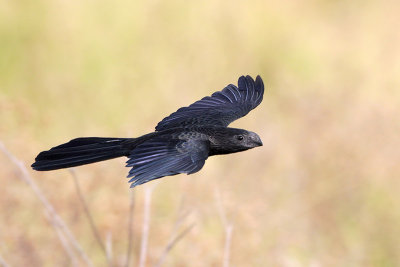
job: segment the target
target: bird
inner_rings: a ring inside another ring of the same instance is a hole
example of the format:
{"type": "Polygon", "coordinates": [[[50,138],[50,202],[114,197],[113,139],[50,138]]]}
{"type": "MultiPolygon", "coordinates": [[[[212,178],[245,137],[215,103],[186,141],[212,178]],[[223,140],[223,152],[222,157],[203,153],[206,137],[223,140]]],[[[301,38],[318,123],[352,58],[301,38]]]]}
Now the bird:
{"type": "Polygon", "coordinates": [[[68,142],[39,153],[31,167],[37,171],[48,171],[78,166],[121,157],[127,157],[126,166],[131,168],[128,175],[130,186],[132,188],[159,178],[185,173],[189,175],[198,172],[204,165],[208,157],[239,152],[264,145],[256,133],[242,129],[227,127],[230,123],[246,115],[263,101],[264,85],[262,78],[258,75],[255,80],[250,75],[239,77],[237,85],[229,84],[223,89],[201,99],[186,107],[180,108],[159,122],[155,128],[155,131],[136,138],[120,138],[82,137],[73,139],[68,142]]]}

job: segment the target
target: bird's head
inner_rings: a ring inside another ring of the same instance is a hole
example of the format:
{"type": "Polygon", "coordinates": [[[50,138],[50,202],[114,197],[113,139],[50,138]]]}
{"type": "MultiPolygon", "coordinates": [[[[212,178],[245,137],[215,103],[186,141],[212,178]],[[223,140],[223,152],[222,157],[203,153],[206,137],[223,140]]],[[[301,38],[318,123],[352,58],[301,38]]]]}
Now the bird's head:
{"type": "Polygon", "coordinates": [[[215,151],[213,154],[225,154],[238,152],[250,149],[255,147],[262,146],[263,144],[260,138],[256,133],[249,131],[241,129],[231,128],[225,128],[223,132],[222,131],[215,135],[213,140],[211,140],[211,149],[215,151]]]}

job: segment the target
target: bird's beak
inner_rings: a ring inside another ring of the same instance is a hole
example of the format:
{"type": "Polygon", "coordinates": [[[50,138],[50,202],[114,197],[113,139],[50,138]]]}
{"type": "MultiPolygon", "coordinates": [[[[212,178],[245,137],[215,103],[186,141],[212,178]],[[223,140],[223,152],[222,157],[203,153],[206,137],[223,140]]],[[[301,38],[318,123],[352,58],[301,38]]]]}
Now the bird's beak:
{"type": "Polygon", "coordinates": [[[263,146],[263,144],[260,138],[256,133],[252,133],[250,136],[251,139],[253,144],[254,144],[254,147],[263,146]]]}

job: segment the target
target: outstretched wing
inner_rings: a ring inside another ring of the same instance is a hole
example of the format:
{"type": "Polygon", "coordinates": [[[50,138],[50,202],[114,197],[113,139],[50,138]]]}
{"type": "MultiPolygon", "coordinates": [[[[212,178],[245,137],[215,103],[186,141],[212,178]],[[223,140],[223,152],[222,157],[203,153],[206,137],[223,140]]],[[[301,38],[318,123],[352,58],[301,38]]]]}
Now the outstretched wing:
{"type": "Polygon", "coordinates": [[[203,126],[220,126],[227,127],[231,122],[244,116],[260,104],[263,98],[264,90],[263,82],[260,76],[257,76],[255,81],[249,76],[241,76],[238,81],[238,87],[234,85],[230,84],[221,91],[216,92],[194,103],[187,107],[180,108],[169,116],[163,119],[156,127],[156,131],[159,131],[175,127],[184,127],[192,125],[203,126]]]}
{"type": "Polygon", "coordinates": [[[156,138],[149,141],[145,142],[134,149],[129,157],[126,167],[132,167],[129,173],[128,178],[134,177],[128,182],[132,183],[131,188],[144,183],[166,176],[175,175],[181,173],[191,174],[200,170],[203,166],[208,156],[209,147],[207,142],[202,140],[176,140],[168,140],[160,138],[156,138]]]}

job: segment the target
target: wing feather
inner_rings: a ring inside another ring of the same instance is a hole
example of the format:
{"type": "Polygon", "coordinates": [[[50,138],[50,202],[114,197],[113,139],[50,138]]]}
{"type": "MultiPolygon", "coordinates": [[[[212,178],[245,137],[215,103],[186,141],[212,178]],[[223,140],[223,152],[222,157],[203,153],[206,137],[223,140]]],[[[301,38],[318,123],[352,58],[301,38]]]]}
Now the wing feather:
{"type": "Polygon", "coordinates": [[[209,147],[207,142],[202,140],[196,140],[192,139],[184,140],[175,139],[171,140],[165,139],[154,139],[143,143],[134,149],[129,157],[126,167],[132,167],[129,173],[128,177],[132,187],[166,176],[182,173],[190,174],[196,172],[202,168],[208,156],[208,151],[209,147]]]}
{"type": "Polygon", "coordinates": [[[238,86],[230,84],[220,91],[214,93],[210,96],[207,96],[187,107],[178,108],[178,110],[162,120],[156,127],[156,131],[159,131],[176,127],[186,127],[191,125],[204,126],[221,126],[226,127],[233,121],[246,115],[260,104],[263,98],[264,90],[264,85],[260,76],[257,76],[256,80],[249,76],[241,76],[238,81],[238,86]]]}

